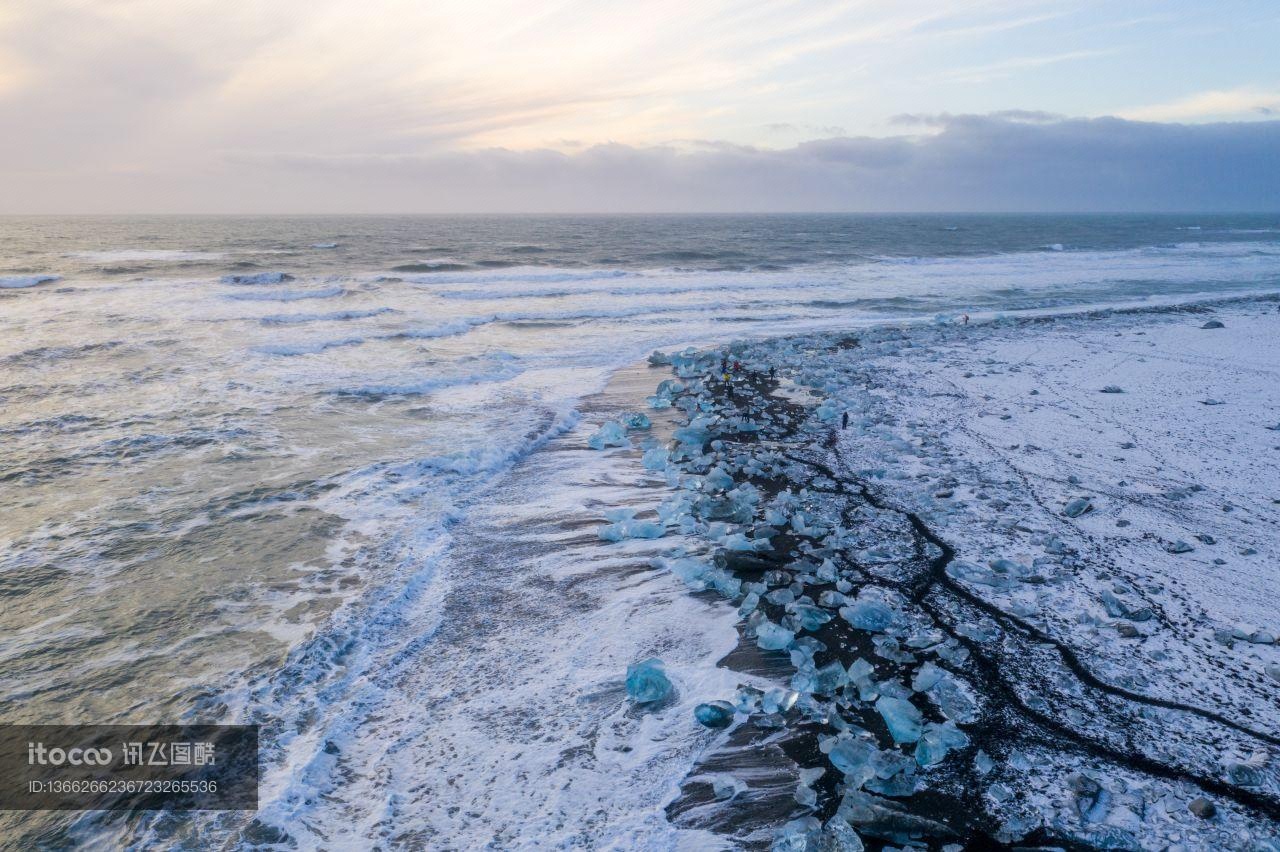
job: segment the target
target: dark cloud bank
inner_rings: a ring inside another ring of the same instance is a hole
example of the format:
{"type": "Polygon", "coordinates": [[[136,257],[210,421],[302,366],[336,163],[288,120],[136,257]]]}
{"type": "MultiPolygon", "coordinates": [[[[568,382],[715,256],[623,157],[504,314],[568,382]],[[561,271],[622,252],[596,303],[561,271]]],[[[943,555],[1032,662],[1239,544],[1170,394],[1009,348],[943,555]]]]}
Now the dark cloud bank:
{"type": "MultiPolygon", "coordinates": [[[[238,153],[190,172],[131,175],[127,180],[93,179],[107,210],[194,212],[568,212],[725,211],[1280,211],[1280,121],[1190,125],[1143,123],[1112,118],[1070,119],[1019,111],[986,116],[904,116],[897,120],[935,128],[933,134],[884,138],[832,138],[808,142],[786,150],[763,150],[709,143],[691,150],[602,145],[575,152],[487,150],[467,153],[330,157],[238,153]]],[[[52,191],[45,200],[71,199],[67,192],[52,191]]]]}

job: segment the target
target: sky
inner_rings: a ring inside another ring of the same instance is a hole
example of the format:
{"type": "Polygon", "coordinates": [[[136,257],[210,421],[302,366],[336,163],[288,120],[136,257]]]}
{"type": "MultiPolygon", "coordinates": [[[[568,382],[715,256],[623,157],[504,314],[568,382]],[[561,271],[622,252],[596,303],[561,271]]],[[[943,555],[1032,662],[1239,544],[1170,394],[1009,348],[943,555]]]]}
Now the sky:
{"type": "Polygon", "coordinates": [[[559,212],[841,210],[1277,210],[1280,196],[1280,8],[1273,0],[1182,2],[1135,0],[853,0],[849,2],[706,0],[211,0],[0,0],[0,213],[186,212],[559,212]]]}

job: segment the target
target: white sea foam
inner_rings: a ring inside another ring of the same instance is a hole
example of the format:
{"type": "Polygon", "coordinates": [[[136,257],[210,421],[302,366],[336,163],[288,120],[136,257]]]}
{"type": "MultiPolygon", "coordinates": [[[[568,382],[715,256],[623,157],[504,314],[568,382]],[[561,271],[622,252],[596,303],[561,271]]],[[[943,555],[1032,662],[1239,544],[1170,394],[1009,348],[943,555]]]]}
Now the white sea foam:
{"type": "Polygon", "coordinates": [[[98,251],[84,251],[72,253],[68,256],[78,259],[103,263],[118,262],[170,262],[193,261],[215,261],[225,257],[224,253],[191,250],[135,249],[130,248],[98,251]]]}
{"type": "Polygon", "coordinates": [[[277,271],[251,274],[237,274],[223,276],[220,280],[221,284],[236,285],[262,285],[277,284],[292,280],[293,276],[287,273],[277,271]]]}
{"type": "Polygon", "coordinates": [[[291,301],[327,298],[342,296],[346,291],[340,286],[311,290],[285,289],[274,290],[227,293],[224,298],[242,301],[291,301]]]}
{"type": "Polygon", "coordinates": [[[389,313],[394,313],[395,309],[387,307],[375,308],[376,309],[339,311],[323,313],[309,313],[279,314],[262,317],[259,322],[270,325],[285,325],[318,322],[344,321],[362,319],[389,313]]]}
{"type": "Polygon", "coordinates": [[[363,337],[350,337],[341,339],[306,343],[284,344],[271,344],[254,347],[255,351],[265,354],[287,356],[293,356],[319,353],[330,349],[356,346],[366,342],[363,337]]]}

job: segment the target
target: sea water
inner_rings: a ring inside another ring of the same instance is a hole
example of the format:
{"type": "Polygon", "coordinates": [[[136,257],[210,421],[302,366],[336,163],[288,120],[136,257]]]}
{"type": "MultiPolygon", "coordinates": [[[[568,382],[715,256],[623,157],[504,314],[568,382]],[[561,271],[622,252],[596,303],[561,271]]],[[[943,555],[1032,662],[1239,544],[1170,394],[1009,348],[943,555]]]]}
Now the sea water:
{"type": "Polygon", "coordinates": [[[1280,219],[1256,216],[822,216],[672,217],[0,218],[0,721],[13,723],[255,721],[265,725],[261,814],[160,818],[6,814],[0,824],[5,841],[154,846],[277,843],[458,847],[715,845],[713,838],[678,836],[660,810],[711,734],[631,712],[624,697],[627,665],[662,656],[681,704],[730,697],[738,680],[713,665],[735,642],[732,607],[691,599],[674,576],[646,568],[672,541],[602,541],[603,507],[655,507],[665,495],[637,451],[591,451],[586,437],[670,377],[665,370],[618,371],[658,348],[820,328],[1280,289],[1280,219]]]}

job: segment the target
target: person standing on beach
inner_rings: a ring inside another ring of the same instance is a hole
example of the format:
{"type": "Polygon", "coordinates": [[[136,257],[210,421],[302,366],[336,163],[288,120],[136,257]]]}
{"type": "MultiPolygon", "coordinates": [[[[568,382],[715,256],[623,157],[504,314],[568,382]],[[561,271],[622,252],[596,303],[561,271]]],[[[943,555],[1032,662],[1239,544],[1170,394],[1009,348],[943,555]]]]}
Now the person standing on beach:
{"type": "Polygon", "coordinates": [[[847,429],[849,421],[849,415],[846,410],[842,415],[842,430],[847,429]]]}

